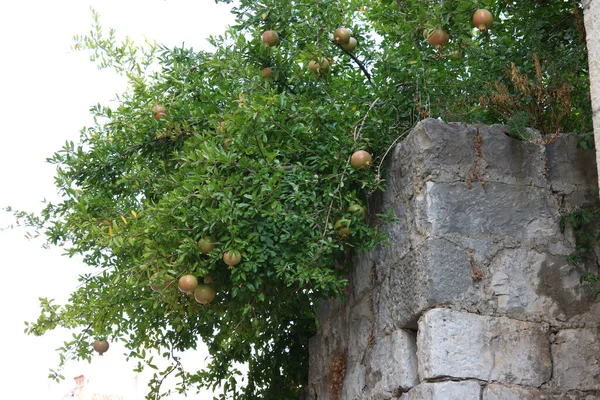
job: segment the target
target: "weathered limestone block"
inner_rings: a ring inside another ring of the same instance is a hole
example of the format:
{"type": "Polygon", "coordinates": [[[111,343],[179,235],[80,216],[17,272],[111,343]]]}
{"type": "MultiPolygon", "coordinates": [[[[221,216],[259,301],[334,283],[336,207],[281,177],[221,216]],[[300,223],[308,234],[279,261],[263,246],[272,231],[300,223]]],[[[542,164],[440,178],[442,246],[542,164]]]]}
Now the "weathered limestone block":
{"type": "Polygon", "coordinates": [[[527,388],[512,386],[510,387],[498,384],[488,384],[483,390],[482,400],[559,400],[574,400],[574,397],[559,395],[553,395],[536,388],[527,388]]]}
{"type": "Polygon", "coordinates": [[[462,381],[458,382],[448,381],[447,382],[425,383],[420,384],[401,396],[399,400],[476,400],[480,399],[481,387],[479,383],[475,381],[462,381]]]}
{"type": "Polygon", "coordinates": [[[329,358],[326,353],[322,334],[318,332],[318,334],[309,339],[309,381],[313,386],[318,381],[326,377],[327,373],[327,369],[326,367],[329,363],[329,358]]]}
{"type": "Polygon", "coordinates": [[[367,398],[377,400],[390,399],[394,394],[406,391],[419,383],[417,372],[416,340],[416,336],[413,332],[405,330],[396,330],[390,335],[379,339],[368,354],[365,361],[366,369],[366,383],[370,391],[367,398]]]}
{"type": "Polygon", "coordinates": [[[554,363],[553,384],[557,390],[563,391],[574,390],[600,390],[600,330],[596,329],[566,329],[558,332],[552,344],[552,354],[554,363]]]}
{"type": "Polygon", "coordinates": [[[568,262],[565,255],[553,255],[549,251],[541,252],[523,247],[518,248],[500,250],[489,264],[491,278],[491,291],[497,302],[497,312],[521,319],[545,320],[551,322],[563,322],[587,313],[594,304],[589,289],[580,283],[581,268],[568,262]]]}
{"type": "Polygon", "coordinates": [[[538,387],[550,379],[552,371],[549,337],[540,324],[514,320],[504,317],[489,317],[443,309],[434,309],[425,313],[419,321],[419,329],[417,339],[419,377],[424,380],[446,377],[461,378],[474,378],[486,381],[494,381],[538,387]]]}
{"type": "Polygon", "coordinates": [[[375,283],[377,278],[375,265],[378,260],[378,251],[376,250],[369,253],[361,253],[359,257],[353,257],[353,272],[349,279],[351,279],[350,283],[353,290],[350,294],[353,298],[361,298],[365,297],[365,293],[371,289],[375,283]]]}
{"type": "Polygon", "coordinates": [[[521,141],[508,137],[506,127],[501,125],[479,126],[457,123],[448,123],[435,119],[425,119],[417,124],[406,139],[397,147],[393,158],[400,160],[409,160],[409,162],[392,162],[391,175],[397,178],[412,177],[408,180],[418,186],[418,182],[432,181],[436,182],[471,181],[475,184],[481,178],[485,181],[494,181],[512,184],[519,182],[525,185],[548,186],[545,180],[545,162],[544,147],[540,145],[521,141]]]}
{"type": "Polygon", "coordinates": [[[348,319],[348,331],[347,354],[348,362],[361,362],[369,345],[369,341],[373,341],[373,332],[374,328],[373,323],[374,319],[373,310],[373,301],[370,295],[362,297],[357,303],[352,303],[348,319]]]}
{"type": "MultiPolygon", "coordinates": [[[[366,377],[366,369],[362,364],[356,363],[352,363],[346,367],[346,371],[340,396],[340,400],[361,400],[365,398],[364,392],[366,388],[365,375],[366,377]]],[[[319,400],[323,397],[319,396],[319,400]]]]}
{"type": "Polygon", "coordinates": [[[486,235],[502,235],[519,237],[548,236],[559,234],[558,220],[551,210],[552,199],[546,189],[530,186],[524,186],[493,182],[486,183],[485,188],[478,184],[474,185],[470,188],[463,182],[449,183],[439,183],[427,182],[426,198],[426,219],[430,227],[431,234],[436,235],[455,233],[467,236],[486,235]]]}
{"type": "Polygon", "coordinates": [[[322,380],[328,381],[329,370],[331,364],[338,355],[346,352],[348,344],[348,314],[346,310],[340,311],[341,306],[338,301],[333,300],[322,302],[319,308],[319,316],[320,326],[317,334],[309,340],[309,382],[316,382],[322,380]]]}
{"type": "Polygon", "coordinates": [[[576,147],[579,139],[577,135],[564,135],[557,138],[554,143],[547,145],[548,159],[548,178],[554,191],[558,191],[570,195],[574,192],[577,196],[571,201],[571,205],[577,205],[583,201],[585,192],[598,184],[597,176],[595,167],[595,155],[593,151],[583,150],[576,147]]]}
{"type": "Polygon", "coordinates": [[[431,238],[426,240],[409,255],[394,265],[388,281],[375,294],[377,328],[376,333],[380,335],[388,334],[395,329],[402,328],[416,328],[416,322],[422,311],[438,304],[448,303],[462,298],[467,295],[472,284],[471,273],[471,268],[467,251],[454,243],[442,238],[431,238]]]}

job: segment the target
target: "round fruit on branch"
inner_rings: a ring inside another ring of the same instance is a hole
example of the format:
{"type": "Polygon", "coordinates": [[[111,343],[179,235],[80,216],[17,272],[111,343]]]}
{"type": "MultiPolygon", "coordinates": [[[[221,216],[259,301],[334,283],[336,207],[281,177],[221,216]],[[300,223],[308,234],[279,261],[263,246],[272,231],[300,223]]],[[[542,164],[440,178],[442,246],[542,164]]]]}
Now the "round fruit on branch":
{"type": "Polygon", "coordinates": [[[232,267],[240,263],[241,261],[241,255],[238,251],[231,250],[226,252],[223,255],[223,260],[228,266],[232,267]]]}
{"type": "Polygon", "coordinates": [[[279,36],[277,32],[273,30],[266,30],[262,35],[262,43],[267,47],[277,46],[279,43],[279,36]]]}
{"type": "Polygon", "coordinates": [[[109,343],[105,340],[96,340],[93,344],[93,349],[97,352],[98,352],[101,357],[109,348],[109,343]]]}
{"type": "Polygon", "coordinates": [[[348,29],[344,27],[338,27],[334,32],[334,42],[339,45],[345,45],[349,43],[351,35],[351,31],[348,29]]]}
{"type": "Polygon", "coordinates": [[[428,43],[435,48],[439,49],[449,43],[449,34],[442,28],[436,28],[428,32],[427,37],[428,43]]]}
{"type": "Polygon", "coordinates": [[[210,285],[202,283],[198,285],[194,292],[194,296],[196,301],[201,304],[206,305],[211,303],[214,299],[216,295],[215,289],[210,285]]]}
{"type": "Polygon", "coordinates": [[[216,248],[216,241],[214,237],[210,236],[205,236],[198,241],[198,246],[201,254],[207,254],[216,248]]]}
{"type": "Polygon", "coordinates": [[[187,274],[189,275],[184,275],[179,278],[178,285],[180,291],[186,294],[191,296],[198,285],[198,283],[197,278],[193,275],[187,274]]]}
{"type": "Polygon", "coordinates": [[[329,71],[329,68],[330,64],[326,57],[321,60],[322,61],[312,60],[310,61],[308,66],[310,71],[314,74],[318,76],[321,76],[325,74],[329,71]]]}
{"type": "Polygon", "coordinates": [[[370,154],[366,151],[362,150],[358,150],[352,154],[351,159],[351,166],[355,169],[361,169],[366,167],[370,167],[372,162],[372,158],[370,154]]]}
{"type": "Polygon", "coordinates": [[[481,32],[485,32],[492,26],[493,20],[493,16],[488,10],[484,9],[479,9],[474,13],[473,18],[473,25],[478,28],[481,32]]]}
{"type": "Polygon", "coordinates": [[[351,53],[355,50],[358,44],[357,40],[355,38],[351,37],[350,36],[349,43],[340,45],[346,52],[351,53]]]}

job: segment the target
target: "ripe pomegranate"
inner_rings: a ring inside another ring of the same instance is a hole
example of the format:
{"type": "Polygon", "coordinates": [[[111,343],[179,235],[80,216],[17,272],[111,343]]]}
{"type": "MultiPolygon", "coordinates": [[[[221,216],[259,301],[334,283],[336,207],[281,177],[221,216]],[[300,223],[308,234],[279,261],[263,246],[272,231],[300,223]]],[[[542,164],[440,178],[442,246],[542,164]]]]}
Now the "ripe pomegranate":
{"type": "Polygon", "coordinates": [[[93,349],[97,352],[98,352],[101,357],[109,348],[109,343],[105,340],[96,340],[93,344],[93,349]]]}
{"type": "Polygon", "coordinates": [[[449,36],[447,32],[442,28],[436,28],[429,32],[427,39],[430,45],[437,49],[439,49],[449,43],[449,36]]]}
{"type": "Polygon", "coordinates": [[[216,292],[212,286],[205,284],[201,284],[194,290],[194,296],[197,302],[201,304],[206,305],[212,302],[216,296],[216,292]]]}
{"type": "Polygon", "coordinates": [[[191,296],[198,285],[198,283],[197,278],[193,275],[187,274],[189,275],[184,275],[179,278],[178,285],[180,291],[187,294],[191,296]]]}
{"type": "Polygon", "coordinates": [[[347,209],[347,211],[355,214],[359,216],[363,216],[365,213],[366,212],[365,207],[364,207],[357,203],[353,203],[355,204],[351,204],[347,209]]]}
{"type": "Polygon", "coordinates": [[[343,45],[341,45],[342,48],[349,53],[352,53],[356,48],[358,44],[356,39],[352,37],[350,37],[349,41],[347,44],[343,45]]]}
{"type": "Polygon", "coordinates": [[[491,26],[493,22],[493,16],[488,10],[484,9],[479,9],[474,13],[473,18],[473,25],[483,32],[487,31],[491,26]]]}
{"type": "Polygon", "coordinates": [[[166,117],[167,115],[167,111],[165,107],[161,104],[156,104],[152,107],[152,111],[156,120],[158,120],[162,117],[166,117]]]}
{"type": "Polygon", "coordinates": [[[231,250],[226,252],[223,255],[223,261],[228,265],[231,267],[235,266],[241,262],[241,255],[238,251],[231,250]]]}
{"type": "Polygon", "coordinates": [[[166,109],[162,104],[155,104],[152,108],[152,112],[154,113],[158,113],[163,112],[161,113],[166,113],[167,110],[166,109]]]}
{"type": "Polygon", "coordinates": [[[261,71],[262,76],[266,78],[270,78],[271,77],[273,72],[272,68],[268,67],[264,68],[261,71]]]}
{"type": "Polygon", "coordinates": [[[277,32],[272,30],[266,30],[262,35],[262,40],[263,44],[267,47],[275,46],[279,44],[279,37],[277,32]]]}
{"type": "Polygon", "coordinates": [[[364,167],[370,167],[372,162],[372,158],[370,154],[367,152],[363,150],[359,150],[355,152],[354,152],[351,157],[351,166],[355,169],[360,169],[364,167]]]}
{"type": "Polygon", "coordinates": [[[214,250],[216,246],[215,243],[216,241],[213,237],[209,236],[205,236],[198,241],[198,245],[199,249],[202,254],[207,254],[213,250],[214,250]]]}
{"type": "Polygon", "coordinates": [[[351,232],[350,224],[351,222],[350,220],[342,218],[342,219],[337,220],[335,224],[334,223],[334,228],[338,235],[343,238],[347,237],[351,232]]]}
{"type": "Polygon", "coordinates": [[[310,71],[318,76],[322,76],[322,75],[327,73],[329,70],[330,63],[329,62],[326,58],[323,58],[321,62],[314,60],[310,61],[308,66],[310,71]]]}
{"type": "Polygon", "coordinates": [[[338,27],[334,32],[334,42],[337,44],[341,45],[345,45],[349,43],[351,35],[351,31],[349,29],[342,27],[338,27]]]}

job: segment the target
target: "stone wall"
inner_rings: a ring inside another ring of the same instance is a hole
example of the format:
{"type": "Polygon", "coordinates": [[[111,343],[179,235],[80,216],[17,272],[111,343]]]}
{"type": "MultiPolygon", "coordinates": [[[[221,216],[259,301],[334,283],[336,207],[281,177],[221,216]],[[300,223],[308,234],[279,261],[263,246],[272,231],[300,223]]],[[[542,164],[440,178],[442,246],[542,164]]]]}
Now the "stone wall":
{"type": "Polygon", "coordinates": [[[387,170],[387,190],[371,209],[392,210],[398,220],[386,226],[390,244],[368,254],[357,255],[345,303],[330,300],[320,305],[318,334],[310,341],[309,399],[321,400],[388,399],[490,400],[545,399],[600,399],[600,302],[593,302],[590,289],[578,281],[584,269],[597,270],[597,262],[577,267],[565,259],[574,249],[574,236],[569,227],[561,229],[561,216],[585,201],[585,192],[597,185],[594,151],[577,150],[575,135],[563,135],[547,146],[511,139],[500,125],[478,127],[429,119],[420,122],[405,140],[396,147],[387,170]]]}

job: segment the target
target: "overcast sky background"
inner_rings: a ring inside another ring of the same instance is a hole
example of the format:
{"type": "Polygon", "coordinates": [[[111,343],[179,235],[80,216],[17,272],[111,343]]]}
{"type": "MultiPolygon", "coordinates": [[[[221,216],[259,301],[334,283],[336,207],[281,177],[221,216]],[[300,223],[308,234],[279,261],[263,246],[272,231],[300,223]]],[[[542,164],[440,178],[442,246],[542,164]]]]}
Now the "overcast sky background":
{"type": "MultiPolygon", "coordinates": [[[[67,140],[77,141],[82,127],[93,125],[89,107],[98,103],[109,105],[116,94],[124,91],[127,84],[110,70],[99,70],[89,60],[89,53],[71,51],[73,35],[89,32],[92,20],[90,6],[100,13],[102,27],[115,28],[119,39],[128,36],[141,44],[145,38],[173,47],[185,43],[186,47],[209,50],[207,36],[220,34],[234,21],[227,5],[215,4],[213,0],[56,0],[4,1],[0,13],[0,36],[3,40],[0,52],[0,209],[9,205],[25,211],[40,211],[42,199],[57,200],[57,194],[53,184],[54,168],[44,161],[67,140]]],[[[39,313],[39,297],[53,298],[63,304],[77,285],[77,275],[85,269],[80,261],[61,256],[61,249],[43,250],[39,240],[26,240],[22,229],[0,231],[0,265],[4,282],[0,294],[1,320],[0,380],[2,391],[1,397],[7,399],[59,399],[74,387],[73,376],[85,374],[104,392],[116,392],[136,398],[133,393],[135,375],[122,355],[124,348],[113,342],[109,351],[102,357],[95,356],[91,364],[71,363],[64,371],[65,381],[58,385],[47,378],[48,370],[58,365],[58,355],[55,350],[71,335],[65,331],[56,331],[41,337],[25,336],[23,322],[35,320],[39,313]]],[[[205,361],[205,352],[187,353],[184,362],[191,368],[200,368],[205,361]]],[[[0,210],[0,228],[12,223],[10,215],[0,210]]],[[[207,394],[201,397],[191,392],[191,398],[213,398],[207,394]]],[[[145,376],[141,376],[138,386],[143,389],[145,376]]]]}

